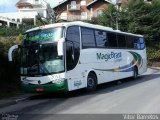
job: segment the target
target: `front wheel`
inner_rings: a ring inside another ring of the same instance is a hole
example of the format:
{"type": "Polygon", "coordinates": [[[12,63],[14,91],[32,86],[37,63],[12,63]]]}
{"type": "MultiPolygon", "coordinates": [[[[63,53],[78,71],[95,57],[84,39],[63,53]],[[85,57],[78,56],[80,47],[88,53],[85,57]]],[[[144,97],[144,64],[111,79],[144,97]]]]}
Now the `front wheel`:
{"type": "Polygon", "coordinates": [[[89,91],[94,91],[96,89],[97,85],[97,78],[95,74],[91,73],[90,73],[87,78],[87,86],[86,90],[89,91]]]}

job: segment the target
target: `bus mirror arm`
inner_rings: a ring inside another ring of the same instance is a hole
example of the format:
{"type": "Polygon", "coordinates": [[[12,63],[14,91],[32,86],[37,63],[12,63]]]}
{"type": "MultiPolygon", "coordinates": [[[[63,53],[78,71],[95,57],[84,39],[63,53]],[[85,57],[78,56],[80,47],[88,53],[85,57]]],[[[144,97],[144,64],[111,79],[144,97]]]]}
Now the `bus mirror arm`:
{"type": "Polygon", "coordinates": [[[72,50],[72,58],[74,61],[75,56],[74,55],[74,45],[73,43],[72,50]]]}
{"type": "Polygon", "coordinates": [[[12,61],[12,55],[13,51],[21,47],[19,46],[21,45],[14,45],[11,47],[10,48],[8,52],[8,59],[11,63],[12,61]]]}
{"type": "Polygon", "coordinates": [[[75,57],[74,54],[75,56],[74,52],[75,54],[74,49],[74,42],[69,40],[65,40],[70,43],[71,43],[72,46],[71,47],[72,59],[74,60],[75,57]]]}

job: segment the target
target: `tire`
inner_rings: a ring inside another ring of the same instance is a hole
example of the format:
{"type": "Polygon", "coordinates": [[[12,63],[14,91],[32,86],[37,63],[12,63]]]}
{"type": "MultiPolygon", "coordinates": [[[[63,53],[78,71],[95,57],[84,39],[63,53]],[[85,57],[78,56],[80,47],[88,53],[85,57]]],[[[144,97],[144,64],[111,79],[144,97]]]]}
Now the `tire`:
{"type": "Polygon", "coordinates": [[[89,73],[89,74],[87,78],[87,86],[86,91],[91,92],[89,91],[94,91],[96,89],[97,85],[97,78],[95,74],[93,73],[89,73]]]}
{"type": "Polygon", "coordinates": [[[135,65],[133,73],[133,77],[132,77],[134,80],[137,79],[138,75],[138,70],[136,66],[135,65]]]}

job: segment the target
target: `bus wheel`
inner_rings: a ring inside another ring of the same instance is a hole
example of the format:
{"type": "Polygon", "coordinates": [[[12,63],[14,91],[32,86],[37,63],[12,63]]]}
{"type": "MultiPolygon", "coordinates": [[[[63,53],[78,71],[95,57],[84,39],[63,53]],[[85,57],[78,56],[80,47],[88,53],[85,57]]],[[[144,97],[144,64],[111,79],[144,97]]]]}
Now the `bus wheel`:
{"type": "Polygon", "coordinates": [[[97,85],[97,78],[95,74],[93,73],[89,73],[88,77],[87,78],[87,86],[86,90],[90,92],[90,91],[94,91],[96,89],[97,85]]]}
{"type": "Polygon", "coordinates": [[[136,66],[134,68],[133,75],[133,79],[136,79],[138,76],[138,70],[136,66]]]}

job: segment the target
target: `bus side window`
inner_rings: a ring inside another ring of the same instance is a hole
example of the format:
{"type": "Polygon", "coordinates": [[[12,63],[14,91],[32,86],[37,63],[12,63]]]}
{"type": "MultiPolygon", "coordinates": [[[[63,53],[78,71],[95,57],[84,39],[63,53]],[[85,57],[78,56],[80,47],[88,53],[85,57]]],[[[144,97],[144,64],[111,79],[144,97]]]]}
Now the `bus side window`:
{"type": "Polygon", "coordinates": [[[134,47],[135,49],[139,49],[140,50],[145,48],[144,38],[139,37],[135,37],[137,38],[134,40],[134,47]]]}
{"type": "Polygon", "coordinates": [[[82,27],[81,29],[82,33],[81,31],[82,37],[82,44],[83,48],[91,48],[96,47],[96,45],[94,35],[94,30],[92,29],[82,27]]]}
{"type": "Polygon", "coordinates": [[[109,47],[113,48],[111,47],[116,48],[117,46],[117,42],[116,33],[110,32],[107,33],[109,45],[109,47]]]}
{"type": "Polygon", "coordinates": [[[95,35],[97,46],[98,47],[107,47],[108,45],[108,41],[107,37],[106,32],[98,30],[95,30],[95,35]]]}
{"type": "Polygon", "coordinates": [[[131,35],[126,35],[126,40],[127,48],[129,49],[133,49],[134,47],[134,41],[133,43],[134,37],[130,36],[131,35]]]}
{"type": "Polygon", "coordinates": [[[66,58],[67,70],[71,70],[74,69],[74,68],[77,64],[79,60],[80,52],[80,36],[79,27],[77,26],[71,26],[73,27],[69,27],[67,30],[66,37],[66,58]]]}
{"type": "Polygon", "coordinates": [[[118,47],[121,48],[126,48],[126,42],[125,35],[119,34],[117,34],[118,47]]]}
{"type": "Polygon", "coordinates": [[[144,50],[145,46],[144,38],[139,38],[139,43],[142,50],[143,48],[144,50]]]}

